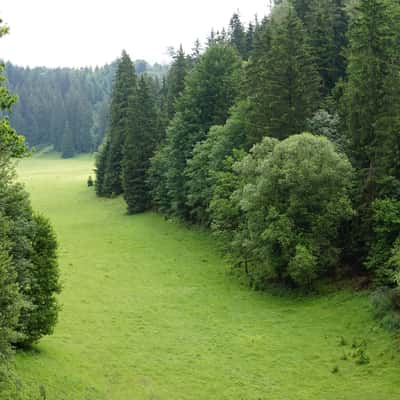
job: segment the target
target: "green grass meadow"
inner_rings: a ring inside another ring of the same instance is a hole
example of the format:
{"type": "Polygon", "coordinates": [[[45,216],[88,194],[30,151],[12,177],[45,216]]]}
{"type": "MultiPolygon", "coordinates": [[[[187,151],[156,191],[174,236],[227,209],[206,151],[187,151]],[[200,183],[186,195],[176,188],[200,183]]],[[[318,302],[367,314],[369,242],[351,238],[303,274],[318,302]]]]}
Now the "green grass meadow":
{"type": "Polygon", "coordinates": [[[87,176],[92,173],[93,159],[87,156],[66,160],[48,155],[23,160],[18,167],[20,179],[25,182],[35,208],[50,217],[58,235],[63,292],[60,297],[62,308],[54,335],[43,339],[32,351],[17,354],[16,370],[21,379],[23,391],[28,399],[38,395],[40,387],[45,388],[48,400],[201,400],[206,399],[259,400],[400,400],[400,359],[395,340],[371,319],[367,294],[356,294],[345,291],[327,296],[305,298],[279,297],[251,290],[229,274],[229,269],[217,252],[210,234],[186,228],[152,213],[127,217],[122,199],[97,199],[93,189],[86,186],[87,176]],[[370,364],[358,365],[352,355],[352,340],[366,340],[370,364]],[[340,336],[344,337],[348,344],[340,345],[340,336]]]}

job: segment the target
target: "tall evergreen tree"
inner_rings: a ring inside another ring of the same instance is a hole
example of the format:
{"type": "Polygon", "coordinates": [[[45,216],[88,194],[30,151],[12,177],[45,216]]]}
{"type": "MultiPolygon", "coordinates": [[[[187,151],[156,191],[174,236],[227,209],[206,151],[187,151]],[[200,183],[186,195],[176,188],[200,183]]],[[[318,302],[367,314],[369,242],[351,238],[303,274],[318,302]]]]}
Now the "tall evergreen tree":
{"type": "Polygon", "coordinates": [[[109,151],[110,140],[109,137],[109,133],[106,133],[103,143],[99,148],[97,155],[96,153],[95,166],[96,179],[95,186],[96,194],[101,197],[107,195],[104,192],[104,181],[106,166],[106,162],[109,151]]]}
{"type": "Polygon", "coordinates": [[[202,51],[202,47],[199,39],[196,39],[194,45],[193,49],[192,47],[192,52],[190,56],[190,59],[193,64],[196,63],[200,56],[202,51]]]}
{"type": "Polygon", "coordinates": [[[318,107],[320,80],[312,55],[307,34],[301,21],[296,15],[292,7],[285,2],[275,8],[271,20],[266,22],[258,38],[252,58],[247,69],[247,80],[248,94],[253,107],[252,119],[260,138],[266,134],[276,138],[282,139],[305,130],[306,121],[318,107]]]}
{"type": "Polygon", "coordinates": [[[253,23],[249,23],[246,33],[246,41],[245,39],[246,45],[246,57],[248,58],[251,54],[254,46],[254,42],[256,33],[256,26],[253,25],[253,23]]]}
{"type": "Polygon", "coordinates": [[[397,198],[400,194],[400,145],[399,141],[400,121],[399,24],[398,26],[399,6],[396,0],[360,0],[350,27],[349,36],[350,47],[348,54],[347,82],[345,83],[342,110],[345,127],[349,140],[349,153],[358,173],[358,188],[355,201],[358,208],[358,218],[354,228],[357,244],[352,244],[358,258],[364,258],[367,251],[366,246],[373,238],[372,225],[372,203],[380,196],[393,196],[397,198]]]}
{"type": "MultiPolygon", "coordinates": [[[[304,19],[309,12],[311,8],[311,0],[292,0],[292,3],[294,7],[294,9],[298,17],[302,20],[304,20],[304,19]]],[[[279,4],[284,2],[284,0],[278,0],[280,1],[275,1],[275,4],[279,4]]]]}
{"type": "Polygon", "coordinates": [[[174,56],[174,60],[168,73],[166,85],[167,85],[167,111],[168,121],[171,120],[176,110],[176,102],[178,98],[182,95],[185,85],[185,79],[189,71],[190,65],[189,59],[185,54],[181,45],[178,51],[174,56]]]}
{"type": "Polygon", "coordinates": [[[308,33],[315,58],[315,62],[322,79],[322,87],[324,96],[329,94],[338,80],[344,76],[345,72],[345,57],[344,55],[347,44],[346,34],[348,25],[348,18],[345,9],[345,0],[309,0],[309,5],[308,10],[304,16],[303,21],[308,33]]]}
{"type": "Polygon", "coordinates": [[[150,196],[147,178],[147,173],[150,163],[150,159],[153,155],[157,142],[157,115],[154,103],[154,99],[151,95],[148,84],[143,76],[139,80],[138,88],[136,95],[130,98],[129,123],[129,127],[125,141],[123,150],[122,173],[122,180],[124,196],[130,214],[146,211],[150,206],[150,196]]]}
{"type": "Polygon", "coordinates": [[[248,54],[247,47],[247,39],[246,32],[245,28],[241,22],[239,14],[235,13],[232,17],[229,24],[229,41],[238,52],[243,59],[247,59],[248,54]]]}
{"type": "Polygon", "coordinates": [[[133,63],[127,53],[123,51],[117,70],[112,93],[110,118],[109,139],[109,146],[104,148],[107,152],[105,163],[103,186],[101,192],[106,196],[117,195],[121,194],[123,190],[122,185],[122,151],[129,128],[129,99],[135,95],[136,89],[136,75],[133,63]]]}

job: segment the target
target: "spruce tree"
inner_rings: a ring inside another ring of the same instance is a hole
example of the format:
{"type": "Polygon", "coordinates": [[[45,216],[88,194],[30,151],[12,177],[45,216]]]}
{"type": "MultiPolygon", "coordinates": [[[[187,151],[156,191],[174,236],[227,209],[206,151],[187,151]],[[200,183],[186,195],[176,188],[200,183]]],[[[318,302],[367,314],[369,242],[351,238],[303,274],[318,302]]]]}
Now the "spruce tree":
{"type": "Polygon", "coordinates": [[[348,56],[347,80],[344,86],[344,94],[342,102],[342,115],[349,141],[348,152],[357,171],[358,179],[355,201],[358,211],[358,216],[353,227],[354,242],[352,251],[358,260],[363,259],[368,251],[367,246],[373,240],[372,207],[374,200],[380,197],[398,197],[400,193],[400,146],[398,138],[400,127],[400,118],[399,31],[398,24],[399,6],[396,0],[360,0],[348,34],[350,45],[348,56]]]}
{"type": "Polygon", "coordinates": [[[122,177],[123,191],[129,214],[142,212],[146,210],[150,207],[150,195],[147,180],[147,173],[150,163],[150,159],[153,155],[157,142],[157,115],[154,103],[154,99],[151,95],[149,86],[144,77],[142,76],[139,81],[138,87],[136,95],[130,98],[129,115],[129,127],[123,148],[122,177]]]}
{"type": "Polygon", "coordinates": [[[103,144],[101,145],[97,154],[96,155],[95,165],[96,181],[95,186],[96,194],[101,197],[106,195],[104,185],[104,181],[106,169],[106,162],[108,158],[109,148],[110,150],[110,144],[109,133],[106,133],[103,144]]]}
{"type": "Polygon", "coordinates": [[[178,98],[182,95],[185,85],[185,79],[189,71],[190,65],[188,58],[185,54],[181,45],[178,51],[174,56],[174,60],[168,73],[166,84],[167,88],[167,111],[168,121],[170,121],[175,113],[176,109],[176,102],[178,98]]]}
{"type": "Polygon", "coordinates": [[[310,0],[308,10],[303,19],[306,28],[308,33],[315,58],[315,62],[322,79],[322,91],[324,95],[328,95],[340,78],[344,76],[346,67],[344,54],[347,43],[346,35],[348,24],[348,18],[345,11],[345,0],[310,0]]]}
{"type": "MultiPolygon", "coordinates": [[[[304,20],[304,19],[309,12],[311,8],[311,0],[293,0],[291,1],[294,7],[294,9],[298,17],[302,20],[304,20]]],[[[284,1],[278,0],[280,1],[275,1],[276,4],[280,4],[284,1]]]]}
{"type": "Polygon", "coordinates": [[[106,196],[118,195],[122,193],[122,154],[123,148],[129,128],[129,100],[135,95],[136,89],[136,75],[133,63],[127,53],[123,51],[122,56],[119,62],[114,83],[111,102],[109,137],[109,146],[107,155],[102,193],[106,196]]]}
{"type": "Polygon", "coordinates": [[[256,27],[252,24],[254,23],[249,23],[246,33],[246,57],[248,58],[251,54],[254,46],[254,42],[256,33],[256,27]]]}
{"type": "Polygon", "coordinates": [[[247,84],[248,94],[253,107],[252,119],[260,138],[266,134],[279,139],[283,139],[291,135],[304,131],[306,125],[306,121],[318,107],[319,97],[320,79],[313,58],[307,34],[301,21],[296,15],[292,7],[286,3],[276,7],[270,21],[266,21],[257,41],[253,56],[247,69],[247,84]]]}
{"type": "Polygon", "coordinates": [[[248,54],[247,47],[248,43],[247,42],[246,31],[240,19],[239,15],[236,12],[232,17],[229,24],[229,41],[232,45],[238,52],[243,59],[247,59],[248,54]]]}

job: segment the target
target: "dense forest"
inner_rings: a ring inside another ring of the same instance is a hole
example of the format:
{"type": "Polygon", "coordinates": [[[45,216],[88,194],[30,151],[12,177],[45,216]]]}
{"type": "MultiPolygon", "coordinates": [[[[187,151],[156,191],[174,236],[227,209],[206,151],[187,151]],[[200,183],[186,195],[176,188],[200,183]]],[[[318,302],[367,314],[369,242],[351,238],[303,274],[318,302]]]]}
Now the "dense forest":
{"type": "Polygon", "coordinates": [[[399,319],[393,311],[399,305],[400,247],[399,155],[400,77],[399,57],[400,27],[397,19],[400,9],[396,0],[306,0],[276,1],[270,15],[245,27],[237,14],[232,17],[228,29],[211,32],[205,50],[188,55],[181,50],[176,53],[165,82],[165,89],[154,96],[145,80],[137,76],[132,62],[125,52],[119,61],[111,97],[109,130],[97,156],[96,190],[98,195],[108,197],[123,194],[129,214],[154,209],[169,217],[210,228],[218,238],[224,251],[237,271],[245,275],[252,286],[261,289],[275,284],[312,290],[322,281],[362,276],[364,284],[382,288],[374,298],[380,316],[382,307],[391,314],[390,325],[399,325],[399,319]]]}
{"type": "MultiPolygon", "coordinates": [[[[10,114],[10,122],[17,132],[22,132],[29,146],[34,147],[39,147],[51,145],[66,158],[81,153],[86,153],[95,151],[101,142],[107,129],[110,95],[117,62],[98,68],[86,68],[76,69],[66,68],[50,69],[45,67],[31,68],[22,68],[9,62],[4,65],[10,91],[18,94],[18,101],[13,108],[10,114]]],[[[155,84],[159,85],[168,67],[157,64],[152,66],[142,60],[137,60],[135,64],[137,74],[145,73],[153,78],[155,84]]]]}

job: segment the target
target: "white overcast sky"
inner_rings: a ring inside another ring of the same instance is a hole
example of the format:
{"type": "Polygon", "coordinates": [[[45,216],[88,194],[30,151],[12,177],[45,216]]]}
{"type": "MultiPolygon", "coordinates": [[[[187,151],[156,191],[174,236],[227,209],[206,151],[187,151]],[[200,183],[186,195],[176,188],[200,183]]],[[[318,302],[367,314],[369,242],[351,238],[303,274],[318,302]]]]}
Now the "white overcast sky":
{"type": "Polygon", "coordinates": [[[88,0],[0,0],[0,16],[11,28],[10,34],[0,39],[0,58],[24,66],[46,66],[50,67],[67,66],[77,67],[101,65],[111,62],[119,56],[122,49],[126,49],[133,59],[145,59],[152,63],[169,61],[166,50],[169,46],[178,47],[181,42],[186,51],[190,51],[197,37],[204,43],[212,27],[217,30],[228,25],[231,15],[238,10],[244,23],[254,19],[256,13],[260,19],[268,12],[268,0],[88,0]]]}

